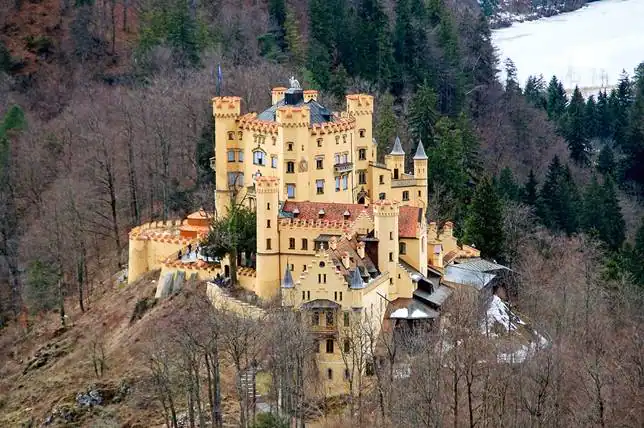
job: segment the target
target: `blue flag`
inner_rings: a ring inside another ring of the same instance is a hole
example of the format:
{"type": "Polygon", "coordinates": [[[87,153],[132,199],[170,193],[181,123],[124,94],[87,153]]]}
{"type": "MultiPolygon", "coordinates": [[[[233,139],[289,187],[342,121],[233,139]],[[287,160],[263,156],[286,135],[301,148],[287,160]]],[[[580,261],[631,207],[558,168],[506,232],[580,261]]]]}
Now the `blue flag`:
{"type": "Polygon", "coordinates": [[[218,64],[217,79],[217,95],[220,96],[221,96],[222,83],[223,79],[222,73],[221,66],[222,65],[218,64]]]}

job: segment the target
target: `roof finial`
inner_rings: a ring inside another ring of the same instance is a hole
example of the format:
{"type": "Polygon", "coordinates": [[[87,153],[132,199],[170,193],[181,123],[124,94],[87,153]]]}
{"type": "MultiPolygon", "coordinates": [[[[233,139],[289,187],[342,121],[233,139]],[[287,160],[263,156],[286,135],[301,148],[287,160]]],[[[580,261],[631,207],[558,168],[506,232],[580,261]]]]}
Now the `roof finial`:
{"type": "Polygon", "coordinates": [[[402,148],[401,142],[399,137],[397,136],[395,140],[395,141],[394,145],[390,154],[393,155],[405,155],[405,153],[403,149],[402,148]]]}
{"type": "Polygon", "coordinates": [[[413,159],[416,160],[427,160],[428,158],[425,152],[424,147],[422,140],[419,139],[419,141],[417,149],[415,155],[413,159]]]}

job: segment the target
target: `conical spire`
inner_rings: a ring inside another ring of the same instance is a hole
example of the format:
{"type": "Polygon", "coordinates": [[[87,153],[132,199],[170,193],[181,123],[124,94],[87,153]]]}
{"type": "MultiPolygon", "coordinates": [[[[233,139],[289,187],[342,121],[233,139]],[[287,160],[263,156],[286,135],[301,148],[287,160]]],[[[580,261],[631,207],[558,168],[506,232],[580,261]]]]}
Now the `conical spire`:
{"type": "Polygon", "coordinates": [[[293,288],[294,286],[294,282],[290,271],[287,266],[284,276],[282,280],[282,288],[293,288]]]}
{"type": "Polygon", "coordinates": [[[405,155],[405,153],[403,149],[402,148],[401,142],[399,137],[397,136],[395,140],[395,141],[394,145],[390,154],[393,155],[405,155]]]}
{"type": "Polygon", "coordinates": [[[356,267],[353,271],[351,275],[350,282],[350,288],[353,289],[361,289],[365,287],[365,284],[359,271],[359,267],[356,267]]]}
{"type": "Polygon", "coordinates": [[[424,146],[421,139],[419,142],[415,155],[413,159],[416,160],[427,160],[428,158],[425,152],[424,146]]]}

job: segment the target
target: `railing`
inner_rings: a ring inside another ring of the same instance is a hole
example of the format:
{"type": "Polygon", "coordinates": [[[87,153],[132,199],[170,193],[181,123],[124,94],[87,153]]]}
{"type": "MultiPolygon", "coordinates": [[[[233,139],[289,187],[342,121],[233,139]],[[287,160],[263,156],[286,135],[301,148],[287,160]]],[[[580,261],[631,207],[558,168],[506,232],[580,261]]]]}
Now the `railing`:
{"type": "Polygon", "coordinates": [[[416,180],[414,179],[393,179],[391,185],[392,188],[407,187],[415,186],[416,184],[416,180]]]}
{"type": "Polygon", "coordinates": [[[346,162],[342,163],[338,163],[334,165],[334,169],[335,173],[344,173],[349,172],[353,170],[353,163],[351,162],[346,162]]]}

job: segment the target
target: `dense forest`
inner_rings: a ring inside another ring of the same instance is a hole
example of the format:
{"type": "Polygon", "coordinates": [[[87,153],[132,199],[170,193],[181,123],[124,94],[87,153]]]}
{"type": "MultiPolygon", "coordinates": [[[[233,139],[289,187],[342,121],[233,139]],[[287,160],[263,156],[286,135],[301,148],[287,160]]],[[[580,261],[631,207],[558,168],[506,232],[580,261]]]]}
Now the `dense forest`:
{"type": "MultiPolygon", "coordinates": [[[[345,94],[363,90],[376,96],[374,134],[382,155],[399,135],[408,154],[421,140],[429,157],[430,219],[441,225],[452,219],[460,240],[478,247],[485,257],[507,264],[516,274],[513,304],[551,336],[553,346],[519,367],[481,363],[484,353],[468,301],[452,304],[457,320],[447,338],[463,347],[463,353],[435,353],[436,332],[428,332],[412,370],[419,375],[405,382],[393,382],[391,370],[376,368],[376,388],[353,387],[350,417],[356,425],[461,426],[640,426],[644,422],[642,308],[644,285],[644,66],[624,72],[616,89],[586,98],[577,89],[570,97],[556,78],[534,77],[519,83],[511,60],[500,63],[490,42],[490,23],[477,3],[451,0],[336,0],[282,1],[88,0],[53,2],[5,1],[0,18],[0,328],[30,325],[40,314],[55,311],[62,320],[100,305],[100,293],[127,260],[127,231],[145,220],[175,218],[200,207],[212,208],[213,175],[208,166],[214,141],[209,101],[217,89],[217,67],[222,66],[222,94],[242,96],[244,111],[258,111],[270,104],[270,87],[283,86],[292,74],[307,88],[320,89],[322,103],[341,111],[345,94]],[[507,70],[507,82],[496,80],[500,66],[507,70]]],[[[224,359],[235,366],[234,338],[253,337],[262,329],[254,320],[226,321],[195,309],[190,318],[164,328],[155,339],[176,352],[150,370],[151,379],[160,380],[160,368],[178,370],[149,388],[168,416],[174,390],[183,399],[188,388],[191,422],[195,421],[193,393],[200,374],[179,369],[181,358],[224,359]],[[225,343],[217,354],[216,340],[199,329],[189,344],[179,332],[189,324],[218,332],[225,343]]],[[[281,376],[297,384],[306,371],[292,373],[287,354],[299,359],[309,343],[297,323],[285,313],[264,322],[284,327],[270,333],[283,346],[273,350],[244,348],[244,359],[264,352],[281,376]]],[[[302,415],[302,388],[290,390],[290,413],[302,415]]],[[[393,353],[388,368],[401,356],[393,353]]]]}

